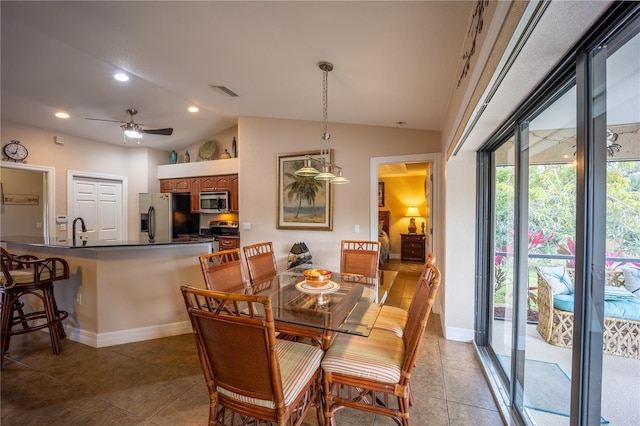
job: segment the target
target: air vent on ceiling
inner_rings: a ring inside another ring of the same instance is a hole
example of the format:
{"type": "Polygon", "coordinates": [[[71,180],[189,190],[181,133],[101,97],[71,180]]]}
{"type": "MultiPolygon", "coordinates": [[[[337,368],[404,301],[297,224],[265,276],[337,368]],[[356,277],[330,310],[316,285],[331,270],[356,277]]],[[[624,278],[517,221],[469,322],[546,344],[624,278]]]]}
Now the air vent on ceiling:
{"type": "Polygon", "coordinates": [[[231,97],[236,97],[240,96],[227,87],[222,85],[210,85],[211,88],[223,94],[227,95],[231,97]]]}

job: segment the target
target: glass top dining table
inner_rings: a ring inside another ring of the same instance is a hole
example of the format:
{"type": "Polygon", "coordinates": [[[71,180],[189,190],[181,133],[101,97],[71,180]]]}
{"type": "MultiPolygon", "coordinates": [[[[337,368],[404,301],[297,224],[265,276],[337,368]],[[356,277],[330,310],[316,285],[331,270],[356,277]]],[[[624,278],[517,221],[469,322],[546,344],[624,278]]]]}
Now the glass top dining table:
{"type": "MultiPolygon", "coordinates": [[[[356,274],[343,274],[333,271],[330,283],[318,288],[308,286],[303,275],[304,266],[280,273],[271,279],[247,288],[248,293],[270,296],[276,325],[276,331],[294,336],[307,337],[317,340],[325,350],[329,347],[333,335],[337,332],[365,336],[369,335],[398,273],[394,271],[379,270],[377,278],[371,278],[356,274]]],[[[314,269],[319,267],[313,264],[314,269]]]]}

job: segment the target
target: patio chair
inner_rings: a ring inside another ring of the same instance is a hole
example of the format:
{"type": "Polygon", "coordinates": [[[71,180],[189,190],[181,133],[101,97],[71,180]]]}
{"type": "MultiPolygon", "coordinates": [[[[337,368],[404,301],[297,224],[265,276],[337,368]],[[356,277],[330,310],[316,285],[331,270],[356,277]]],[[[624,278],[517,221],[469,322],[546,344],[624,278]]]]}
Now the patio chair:
{"type": "Polygon", "coordinates": [[[275,338],[274,320],[270,298],[256,295],[216,292],[184,286],[180,286],[192,325],[200,361],[210,398],[209,425],[238,424],[236,417],[244,424],[251,423],[251,419],[282,425],[301,425],[310,407],[316,406],[318,423],[322,425],[320,392],[321,386],[321,373],[320,364],[323,354],[322,350],[313,346],[275,338]]]}
{"type": "Polygon", "coordinates": [[[343,334],[338,335],[322,361],[323,377],[323,387],[325,398],[325,424],[331,424],[335,412],[346,407],[391,417],[397,424],[409,425],[410,378],[418,353],[430,311],[440,283],[440,273],[434,263],[431,255],[424,267],[428,269],[421,277],[408,314],[408,318],[402,338],[387,330],[373,329],[369,337],[355,336],[343,334]],[[389,406],[394,398],[397,402],[397,407],[389,406]]]}
{"type": "Polygon", "coordinates": [[[263,242],[243,247],[244,254],[246,259],[251,285],[256,285],[260,283],[271,279],[277,275],[277,268],[272,242],[263,242]]]}
{"type": "Polygon", "coordinates": [[[246,283],[242,261],[239,248],[235,248],[202,255],[198,256],[206,285],[209,290],[226,291],[232,291],[244,288],[246,283]]]}

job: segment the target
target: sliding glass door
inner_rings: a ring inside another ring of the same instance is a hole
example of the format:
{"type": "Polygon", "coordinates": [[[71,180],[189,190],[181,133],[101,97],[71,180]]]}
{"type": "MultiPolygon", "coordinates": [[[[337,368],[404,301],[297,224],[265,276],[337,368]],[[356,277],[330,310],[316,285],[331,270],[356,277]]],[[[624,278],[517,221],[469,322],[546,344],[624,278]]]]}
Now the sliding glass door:
{"type": "Polygon", "coordinates": [[[478,303],[477,342],[514,411],[525,424],[640,424],[640,406],[637,402],[640,385],[640,7],[627,5],[626,16],[611,14],[599,37],[592,36],[575,54],[575,61],[559,74],[562,78],[544,85],[531,102],[521,107],[478,155],[479,179],[478,303]]]}

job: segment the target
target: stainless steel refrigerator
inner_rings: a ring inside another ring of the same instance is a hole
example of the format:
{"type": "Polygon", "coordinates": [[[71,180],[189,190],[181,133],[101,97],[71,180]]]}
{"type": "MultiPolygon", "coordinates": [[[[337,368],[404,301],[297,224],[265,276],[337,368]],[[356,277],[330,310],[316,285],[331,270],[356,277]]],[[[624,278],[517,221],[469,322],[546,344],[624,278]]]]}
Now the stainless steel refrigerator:
{"type": "Polygon", "coordinates": [[[190,212],[190,194],[186,193],[140,193],[139,198],[140,228],[140,241],[150,240],[165,241],[177,238],[179,234],[182,235],[197,234],[199,231],[199,215],[190,212]]]}

